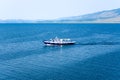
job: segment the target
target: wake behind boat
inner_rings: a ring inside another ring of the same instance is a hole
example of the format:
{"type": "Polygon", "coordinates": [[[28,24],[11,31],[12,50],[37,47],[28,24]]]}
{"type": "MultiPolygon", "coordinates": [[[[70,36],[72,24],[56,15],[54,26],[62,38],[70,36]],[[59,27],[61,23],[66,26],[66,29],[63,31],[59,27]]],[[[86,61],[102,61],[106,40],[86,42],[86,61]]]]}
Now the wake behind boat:
{"type": "Polygon", "coordinates": [[[71,41],[73,40],[66,38],[68,39],[64,38],[66,39],[62,39],[55,37],[54,39],[46,40],[42,41],[45,43],[43,44],[50,45],[71,45],[75,44],[75,41],[71,41]]]}

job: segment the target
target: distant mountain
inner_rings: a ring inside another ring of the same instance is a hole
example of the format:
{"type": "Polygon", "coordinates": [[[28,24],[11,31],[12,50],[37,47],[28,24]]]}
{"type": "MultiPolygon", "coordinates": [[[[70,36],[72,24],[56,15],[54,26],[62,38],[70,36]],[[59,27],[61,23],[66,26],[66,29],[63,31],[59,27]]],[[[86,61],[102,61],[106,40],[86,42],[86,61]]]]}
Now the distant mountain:
{"type": "Polygon", "coordinates": [[[120,8],[117,9],[109,10],[93,13],[84,15],[70,17],[64,18],[53,20],[20,20],[22,19],[18,20],[13,20],[15,19],[11,20],[0,20],[0,23],[120,23],[120,8]]]}
{"type": "Polygon", "coordinates": [[[92,23],[90,22],[95,23],[120,23],[120,8],[118,9],[110,10],[98,12],[84,15],[79,16],[75,16],[62,19],[58,20],[55,21],[57,22],[66,22],[79,23],[84,23],[88,22],[92,23]]]}
{"type": "Polygon", "coordinates": [[[16,19],[9,19],[5,20],[0,20],[0,23],[36,23],[38,21],[34,20],[28,20],[16,19]]]}

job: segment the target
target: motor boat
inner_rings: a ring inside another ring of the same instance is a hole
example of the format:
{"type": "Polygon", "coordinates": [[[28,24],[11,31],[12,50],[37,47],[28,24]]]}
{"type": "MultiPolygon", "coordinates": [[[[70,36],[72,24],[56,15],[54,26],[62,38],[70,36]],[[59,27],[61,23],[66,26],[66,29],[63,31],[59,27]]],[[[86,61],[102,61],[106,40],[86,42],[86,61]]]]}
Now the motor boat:
{"type": "Polygon", "coordinates": [[[55,39],[45,40],[43,41],[45,45],[71,45],[75,44],[75,41],[71,41],[73,40],[67,38],[61,39],[57,37],[53,38],[55,39]]]}

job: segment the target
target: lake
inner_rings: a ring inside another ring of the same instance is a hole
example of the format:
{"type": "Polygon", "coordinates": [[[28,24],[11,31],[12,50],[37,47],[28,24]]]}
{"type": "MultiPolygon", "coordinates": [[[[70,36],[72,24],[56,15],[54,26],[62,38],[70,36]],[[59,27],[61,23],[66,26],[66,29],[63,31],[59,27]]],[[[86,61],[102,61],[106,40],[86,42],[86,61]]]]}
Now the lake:
{"type": "Polygon", "coordinates": [[[78,24],[66,23],[60,24],[55,23],[55,24],[51,23],[45,24],[46,23],[40,24],[0,24],[0,80],[119,80],[120,78],[120,24],[78,24]],[[63,46],[46,46],[43,44],[43,40],[47,40],[56,37],[56,36],[60,38],[69,38],[77,42],[76,43],[75,45],[63,46]]]}

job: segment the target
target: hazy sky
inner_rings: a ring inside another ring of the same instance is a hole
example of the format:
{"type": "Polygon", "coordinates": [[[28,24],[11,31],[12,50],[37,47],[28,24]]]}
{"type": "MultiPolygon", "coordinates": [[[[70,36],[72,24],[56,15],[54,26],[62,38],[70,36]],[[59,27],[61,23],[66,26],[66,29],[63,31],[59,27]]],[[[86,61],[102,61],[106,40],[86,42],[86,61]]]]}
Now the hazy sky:
{"type": "Polygon", "coordinates": [[[118,8],[120,8],[120,0],[0,0],[0,19],[32,19],[30,20],[39,19],[52,19],[59,18],[63,17],[74,16],[90,13],[104,10],[108,10],[118,8]]]}

